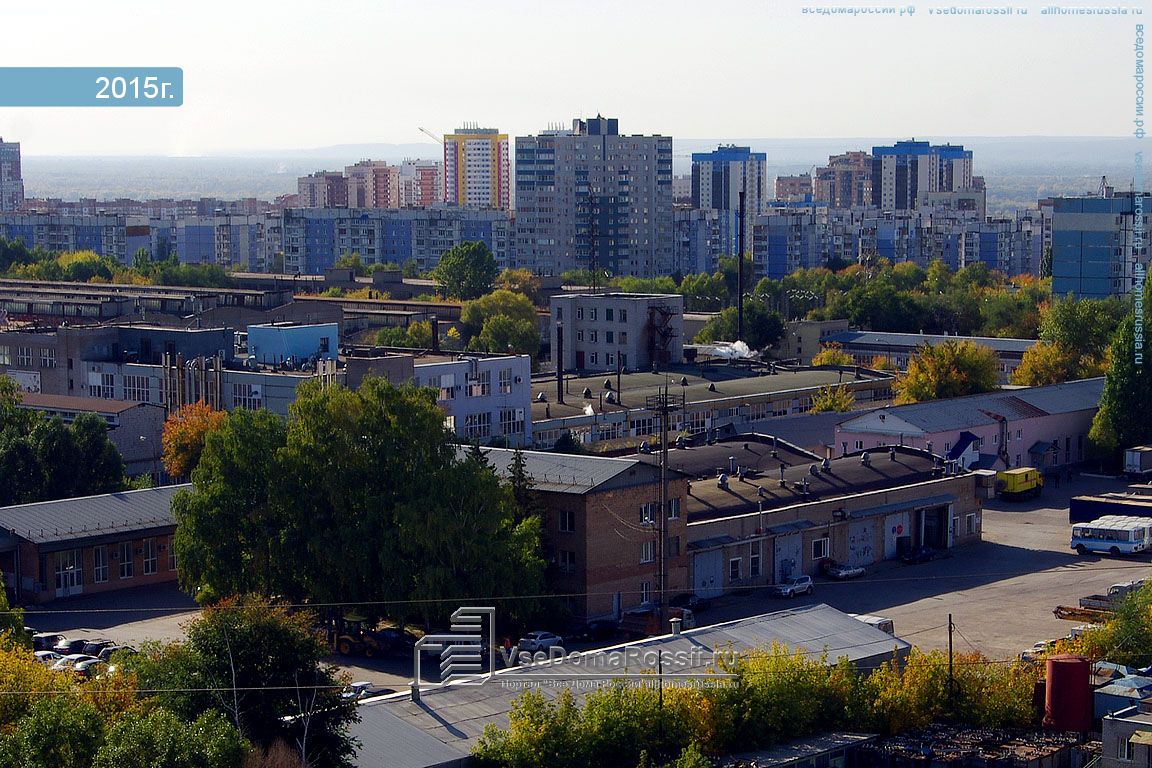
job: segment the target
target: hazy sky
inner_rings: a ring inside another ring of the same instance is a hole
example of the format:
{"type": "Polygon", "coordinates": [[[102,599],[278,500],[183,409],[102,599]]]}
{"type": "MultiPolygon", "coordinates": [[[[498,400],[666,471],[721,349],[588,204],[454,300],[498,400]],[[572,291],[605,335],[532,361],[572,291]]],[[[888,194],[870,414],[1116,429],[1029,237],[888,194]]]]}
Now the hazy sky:
{"type": "MultiPolygon", "coordinates": [[[[335,2],[249,1],[184,3],[105,0],[85,3],[6,3],[0,66],[181,66],[186,74],[183,108],[0,109],[0,136],[22,142],[25,154],[204,154],[251,149],[305,148],[347,143],[426,141],[418,125],[441,134],[469,120],[521,135],[595,112],[619,118],[626,133],[662,133],[685,138],[768,137],[1065,135],[1126,136],[1133,128],[1135,22],[1152,18],[1152,8],[1143,16],[1043,16],[1048,0],[1012,1],[1028,15],[976,17],[929,14],[931,9],[979,7],[980,0],[909,2],[913,16],[807,15],[801,9],[851,5],[847,2],[787,0],[689,2],[638,0],[486,0],[360,0],[335,2]]],[[[884,3],[858,0],[851,7],[880,7],[884,3]]],[[[1102,0],[1079,0],[1077,6],[1106,6],[1102,0]]]]}

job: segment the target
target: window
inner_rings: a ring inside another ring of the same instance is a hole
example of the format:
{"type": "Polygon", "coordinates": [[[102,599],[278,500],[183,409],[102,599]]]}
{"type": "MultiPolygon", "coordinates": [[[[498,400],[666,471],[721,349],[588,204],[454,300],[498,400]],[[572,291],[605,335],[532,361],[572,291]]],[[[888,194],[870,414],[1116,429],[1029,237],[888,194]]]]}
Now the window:
{"type": "Polygon", "coordinates": [[[584,333],[583,329],[577,329],[576,336],[577,341],[581,342],[584,341],[584,333]]]}
{"type": "Polygon", "coordinates": [[[575,552],[566,550],[558,550],[558,565],[561,572],[568,573],[573,573],[576,569],[576,557],[575,552]]]}
{"type": "Polygon", "coordinates": [[[812,541],[812,560],[816,561],[827,558],[829,555],[829,540],[826,536],[825,538],[816,539],[812,541]]]}
{"type": "Polygon", "coordinates": [[[656,510],[658,505],[656,503],[650,502],[641,505],[640,512],[640,520],[641,524],[651,524],[654,522],[656,510]]]}
{"type": "Polygon", "coordinates": [[[577,319],[581,321],[584,317],[584,307],[577,307],[576,314],[577,319]]]}
{"type": "Polygon", "coordinates": [[[729,581],[734,582],[740,580],[741,576],[741,562],[742,558],[732,558],[729,562],[729,581]]]}
{"type": "Polygon", "coordinates": [[[968,535],[975,535],[978,530],[977,515],[974,513],[970,513],[966,515],[966,531],[968,535]]]}
{"type": "Polygon", "coordinates": [[[1134,748],[1132,743],[1129,739],[1125,738],[1121,735],[1117,745],[1117,756],[1119,760],[1126,761],[1134,761],[1134,748]]]}
{"type": "Polygon", "coordinates": [[[614,331],[608,330],[605,334],[605,340],[607,344],[614,344],[614,331]]]}
{"type": "Polygon", "coordinates": [[[17,347],[16,360],[16,365],[23,368],[30,368],[33,363],[33,348],[29,347],[17,347]]]}
{"type": "Polygon", "coordinates": [[[169,537],[167,545],[168,557],[168,567],[169,571],[177,571],[177,556],[173,543],[173,537],[169,537]]]}
{"type": "Polygon", "coordinates": [[[131,542],[121,542],[119,546],[119,577],[122,579],[128,579],[132,578],[134,574],[133,551],[131,542]]]}
{"type": "Polygon", "coordinates": [[[761,574],[761,555],[759,542],[750,545],[750,555],[749,578],[758,578],[761,574]]]}
{"type": "Polygon", "coordinates": [[[55,349],[51,347],[45,347],[41,349],[40,364],[42,368],[55,368],[56,366],[55,349]]]}
{"type": "Polygon", "coordinates": [[[591,365],[598,365],[598,352],[592,352],[589,356],[591,365]]]}
{"type": "Polygon", "coordinates": [[[627,321],[627,309],[621,308],[619,312],[619,321],[622,323],[627,321]]]}
{"type": "Polygon", "coordinates": [[[491,371],[483,371],[477,373],[470,381],[468,390],[471,397],[483,396],[487,396],[491,394],[491,371]]]}
{"type": "Polygon", "coordinates": [[[861,440],[856,440],[854,444],[855,451],[856,450],[862,450],[863,448],[863,441],[861,440]]]}
{"type": "Polygon", "coordinates": [[[589,317],[591,321],[596,321],[598,312],[597,308],[590,308],[589,313],[589,317]]]}
{"type": "Polygon", "coordinates": [[[154,538],[146,538],[143,543],[143,573],[146,575],[155,574],[157,571],[156,545],[154,538]]]}
{"type": "Polygon", "coordinates": [[[598,332],[595,330],[589,330],[589,339],[590,343],[598,343],[598,332]]]}
{"type": "Polygon", "coordinates": [[[11,347],[7,345],[0,345],[0,365],[11,365],[11,347]]]}
{"type": "Polygon", "coordinates": [[[605,321],[613,321],[614,317],[613,318],[614,312],[613,308],[605,308],[605,321]]]}
{"type": "Polygon", "coordinates": [[[95,380],[90,379],[89,390],[89,396],[94,398],[109,399],[114,399],[115,395],[115,379],[114,374],[107,373],[98,374],[95,380]]]}
{"type": "Polygon", "coordinates": [[[668,543],[668,557],[678,557],[680,554],[680,536],[674,536],[669,538],[668,543]]]}
{"type": "Polygon", "coordinates": [[[428,381],[428,386],[439,389],[438,400],[446,400],[455,398],[455,388],[454,384],[455,378],[455,374],[443,374],[443,375],[431,377],[428,381]]]}
{"type": "Polygon", "coordinates": [[[139,402],[149,402],[150,398],[149,377],[145,376],[131,375],[124,375],[124,399],[128,401],[139,402]]]}
{"type": "Polygon", "coordinates": [[[500,412],[500,427],[502,435],[516,435],[524,432],[524,413],[523,409],[502,409],[500,412]]]}
{"type": "Polygon", "coordinates": [[[625,345],[628,341],[627,332],[621,330],[618,334],[618,343],[621,345],[625,345]]]}
{"type": "Polygon", "coordinates": [[[559,513],[559,530],[562,532],[570,533],[575,531],[575,513],[571,510],[566,510],[562,509],[559,513]]]}
{"type": "Polygon", "coordinates": [[[656,541],[646,541],[642,543],[642,549],[640,562],[643,564],[646,563],[651,563],[655,561],[656,541]]]}
{"type": "Polygon", "coordinates": [[[652,599],[652,585],[650,581],[643,581],[640,586],[640,594],[642,603],[650,603],[652,599]]]}
{"type": "Polygon", "coordinates": [[[470,414],[465,417],[465,437],[469,439],[489,438],[491,434],[491,413],[487,412],[470,414]]]}
{"type": "Polygon", "coordinates": [[[93,583],[103,583],[108,581],[107,547],[104,545],[93,547],[93,583]]]}
{"type": "Polygon", "coordinates": [[[504,368],[499,371],[498,380],[500,394],[509,394],[512,390],[512,368],[504,368]]]}
{"type": "Polygon", "coordinates": [[[252,410],[259,410],[262,406],[261,386],[259,384],[241,383],[233,383],[233,406],[236,408],[242,408],[252,410]]]}
{"type": "Polygon", "coordinates": [[[672,498],[668,500],[668,520],[674,520],[679,519],[680,515],[680,506],[681,500],[678,498],[672,498]]]}

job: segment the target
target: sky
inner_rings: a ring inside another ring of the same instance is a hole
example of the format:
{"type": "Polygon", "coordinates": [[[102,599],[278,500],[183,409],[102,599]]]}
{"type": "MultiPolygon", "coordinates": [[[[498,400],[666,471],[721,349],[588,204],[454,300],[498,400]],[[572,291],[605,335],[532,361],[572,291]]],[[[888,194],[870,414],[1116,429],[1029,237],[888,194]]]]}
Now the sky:
{"type": "Polygon", "coordinates": [[[0,137],[21,142],[25,155],[202,155],[351,144],[431,142],[417,128],[444,134],[469,121],[520,136],[596,113],[619,118],[622,132],[689,138],[915,136],[1126,136],[1131,134],[1135,97],[1135,25],[1151,15],[1059,16],[1041,14],[1049,6],[1137,8],[1138,0],[1053,2],[1045,0],[914,1],[886,6],[882,0],[715,0],[711,3],[676,0],[588,0],[560,3],[553,0],[372,0],[184,3],[125,0],[66,3],[12,3],[5,6],[0,66],[178,66],[184,69],[184,105],[177,108],[0,108],[0,137]],[[903,15],[822,14],[820,8],[901,8],[903,15]],[[1013,8],[1013,15],[961,16],[931,11],[977,8],[1013,8]]]}

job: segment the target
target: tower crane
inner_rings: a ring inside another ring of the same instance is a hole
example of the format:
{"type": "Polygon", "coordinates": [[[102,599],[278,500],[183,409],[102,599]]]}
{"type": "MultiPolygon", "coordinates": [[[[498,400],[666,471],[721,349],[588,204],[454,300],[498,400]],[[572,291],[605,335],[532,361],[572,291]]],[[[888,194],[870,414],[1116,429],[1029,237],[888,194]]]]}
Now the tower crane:
{"type": "Polygon", "coordinates": [[[426,129],[422,127],[417,127],[420,131],[434,140],[438,143],[443,144],[443,139],[426,129]]]}

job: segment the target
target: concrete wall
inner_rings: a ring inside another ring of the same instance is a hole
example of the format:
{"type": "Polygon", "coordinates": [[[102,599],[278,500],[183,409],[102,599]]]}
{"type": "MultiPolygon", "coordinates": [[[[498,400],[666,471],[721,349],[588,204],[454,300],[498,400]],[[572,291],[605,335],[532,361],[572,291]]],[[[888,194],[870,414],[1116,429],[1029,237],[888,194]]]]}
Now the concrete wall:
{"type": "Polygon", "coordinates": [[[483,443],[499,437],[506,438],[509,448],[532,445],[531,380],[531,362],[527,354],[495,357],[468,357],[455,360],[414,366],[414,380],[420,386],[430,386],[440,391],[438,402],[454,432],[467,440],[475,439],[483,443]],[[505,429],[502,425],[503,414],[512,414],[517,424],[522,420],[522,429],[505,429]],[[486,418],[487,428],[481,426],[486,418]]]}

